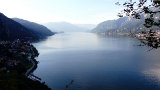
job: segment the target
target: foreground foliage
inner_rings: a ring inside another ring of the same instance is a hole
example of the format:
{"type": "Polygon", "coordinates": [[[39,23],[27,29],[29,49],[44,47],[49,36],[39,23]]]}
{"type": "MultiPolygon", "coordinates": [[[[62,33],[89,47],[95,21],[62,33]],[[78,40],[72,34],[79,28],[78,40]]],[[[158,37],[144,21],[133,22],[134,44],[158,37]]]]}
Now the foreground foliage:
{"type": "MultiPolygon", "coordinates": [[[[155,27],[160,28],[160,0],[141,0],[137,1],[133,0],[128,0],[128,1],[123,3],[122,6],[125,8],[119,13],[118,14],[119,17],[122,17],[127,16],[132,17],[136,19],[144,19],[144,26],[149,30],[146,30],[140,33],[143,35],[143,39],[140,39],[140,40],[144,46],[145,45],[151,47],[152,49],[154,48],[156,49],[160,47],[160,35],[157,35],[155,30],[154,29],[155,27]],[[145,32],[145,36],[144,34],[145,32]]],[[[119,5],[121,5],[118,1],[116,4],[119,5]]]]}
{"type": "Polygon", "coordinates": [[[52,90],[46,86],[47,85],[41,83],[37,81],[33,81],[33,80],[27,78],[26,76],[15,71],[8,73],[1,72],[0,75],[0,90],[52,90]]]}

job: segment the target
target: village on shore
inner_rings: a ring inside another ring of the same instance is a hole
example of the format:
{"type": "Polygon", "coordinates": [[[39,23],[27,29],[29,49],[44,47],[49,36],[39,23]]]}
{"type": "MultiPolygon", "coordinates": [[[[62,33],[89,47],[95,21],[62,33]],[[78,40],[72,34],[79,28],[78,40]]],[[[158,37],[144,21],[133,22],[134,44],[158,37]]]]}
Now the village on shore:
{"type": "Polygon", "coordinates": [[[34,57],[38,57],[39,54],[35,47],[28,41],[21,41],[18,39],[14,41],[0,41],[0,72],[6,72],[8,73],[13,71],[17,71],[19,73],[23,73],[27,72],[28,69],[33,66],[33,63],[30,61],[34,60],[34,64],[35,63],[37,63],[34,59],[36,58],[34,57]]]}
{"type": "Polygon", "coordinates": [[[134,33],[128,33],[114,32],[97,32],[97,34],[107,36],[129,36],[134,37],[140,39],[146,39],[148,37],[153,37],[159,39],[160,39],[160,31],[158,30],[153,31],[151,30],[147,30],[149,31],[142,33],[144,32],[134,33]]]}
{"type": "Polygon", "coordinates": [[[0,85],[4,84],[3,85],[1,88],[3,90],[20,90],[18,89],[25,90],[51,90],[46,84],[45,86],[45,82],[42,82],[41,78],[38,77],[31,73],[37,68],[37,66],[38,62],[35,58],[39,56],[38,50],[32,45],[30,41],[24,41],[17,39],[18,40],[10,41],[0,41],[0,85]],[[8,86],[9,84],[9,88],[8,86]],[[11,86],[13,87],[10,87],[11,86]]]}

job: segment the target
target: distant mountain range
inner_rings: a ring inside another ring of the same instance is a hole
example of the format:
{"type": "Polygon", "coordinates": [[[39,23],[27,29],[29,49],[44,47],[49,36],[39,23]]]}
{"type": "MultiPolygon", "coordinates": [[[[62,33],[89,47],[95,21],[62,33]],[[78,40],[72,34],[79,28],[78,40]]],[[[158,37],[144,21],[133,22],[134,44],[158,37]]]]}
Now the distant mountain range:
{"type": "Polygon", "coordinates": [[[59,32],[85,32],[89,31],[95,27],[95,25],[89,24],[73,24],[66,22],[52,22],[43,24],[45,26],[54,31],[59,32]]]}
{"type": "Polygon", "coordinates": [[[13,20],[5,16],[4,14],[0,13],[0,40],[11,40],[20,39],[27,40],[31,40],[33,41],[42,39],[47,38],[45,37],[55,34],[52,32],[48,29],[41,25],[35,23],[31,23],[31,22],[20,19],[15,19],[13,20]]]}
{"type": "Polygon", "coordinates": [[[129,17],[123,17],[121,18],[120,18],[116,20],[111,20],[105,21],[97,25],[98,26],[91,31],[97,33],[105,32],[109,32],[114,33],[112,32],[119,33],[117,32],[126,33],[140,31],[147,29],[144,27],[144,20],[142,16],[142,19],[136,19],[129,17]]]}
{"type": "Polygon", "coordinates": [[[96,26],[95,24],[75,24],[76,26],[90,30],[94,29],[96,26]]]}

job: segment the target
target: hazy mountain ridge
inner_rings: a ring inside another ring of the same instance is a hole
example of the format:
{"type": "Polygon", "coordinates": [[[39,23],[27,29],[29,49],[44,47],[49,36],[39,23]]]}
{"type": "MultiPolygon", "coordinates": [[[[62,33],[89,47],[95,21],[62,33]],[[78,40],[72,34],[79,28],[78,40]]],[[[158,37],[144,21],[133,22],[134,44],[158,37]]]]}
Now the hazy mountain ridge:
{"type": "Polygon", "coordinates": [[[96,26],[95,24],[75,24],[76,26],[90,30],[94,29],[96,26]]]}
{"type": "Polygon", "coordinates": [[[37,33],[37,35],[41,38],[48,36],[50,36],[54,34],[52,31],[51,31],[46,27],[42,25],[32,22],[25,20],[17,18],[12,18],[13,20],[19,23],[29,29],[37,33]]]}
{"type": "Polygon", "coordinates": [[[48,36],[50,36],[54,34],[54,33],[50,31],[50,30],[43,26],[38,24],[27,21],[20,19],[15,19],[13,20],[4,15],[5,14],[0,13],[0,40],[12,40],[19,39],[28,40],[35,41],[46,38],[48,36]],[[16,20],[18,21],[13,21],[16,20]],[[23,23],[24,22],[26,23],[23,23]]]}
{"type": "Polygon", "coordinates": [[[48,28],[57,32],[85,32],[90,30],[92,29],[88,29],[92,27],[92,26],[87,27],[87,24],[85,27],[83,24],[83,27],[81,23],[81,25],[72,24],[67,22],[52,22],[48,23],[42,24],[48,28]]]}
{"type": "Polygon", "coordinates": [[[144,19],[142,19],[140,20],[129,17],[123,17],[121,18],[120,18],[116,20],[111,20],[105,21],[97,25],[98,26],[91,31],[94,32],[98,32],[96,33],[101,32],[127,32],[125,33],[130,32],[135,32],[137,30],[143,30],[146,28],[142,25],[144,24],[144,19]]]}
{"type": "Polygon", "coordinates": [[[16,22],[13,20],[5,16],[4,14],[0,13],[0,40],[10,40],[21,39],[32,38],[32,40],[37,40],[39,39],[37,35],[36,36],[35,32],[33,32],[28,29],[17,22],[16,22]]]}

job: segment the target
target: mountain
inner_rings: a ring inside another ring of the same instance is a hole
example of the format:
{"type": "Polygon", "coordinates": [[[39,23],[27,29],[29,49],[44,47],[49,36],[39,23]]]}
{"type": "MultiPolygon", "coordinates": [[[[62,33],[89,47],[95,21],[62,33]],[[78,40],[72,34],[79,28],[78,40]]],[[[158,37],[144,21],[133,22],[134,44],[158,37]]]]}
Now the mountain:
{"type": "Polygon", "coordinates": [[[34,40],[38,40],[39,38],[36,33],[37,32],[34,32],[28,29],[22,25],[15,21],[5,16],[4,14],[0,13],[0,40],[8,40],[23,39],[34,40]]]}
{"type": "Polygon", "coordinates": [[[85,30],[85,32],[89,30],[86,28],[80,27],[74,24],[73,24],[66,22],[50,22],[52,23],[48,23],[42,24],[52,30],[56,31],[57,32],[84,32],[85,30]]]}
{"type": "Polygon", "coordinates": [[[94,29],[96,26],[97,25],[91,24],[75,24],[76,26],[90,30],[94,29]]]}
{"type": "Polygon", "coordinates": [[[111,20],[105,21],[97,25],[98,26],[91,31],[94,32],[98,33],[105,32],[123,32],[121,33],[135,32],[139,30],[144,30],[145,28],[143,24],[144,24],[144,20],[143,18],[141,19],[136,19],[129,17],[124,17],[120,18],[116,20],[111,20]]]}
{"type": "Polygon", "coordinates": [[[33,32],[35,32],[39,38],[45,38],[46,36],[50,36],[54,34],[52,31],[51,31],[46,27],[42,25],[32,22],[25,20],[17,18],[13,18],[11,19],[19,23],[33,32]]]}

